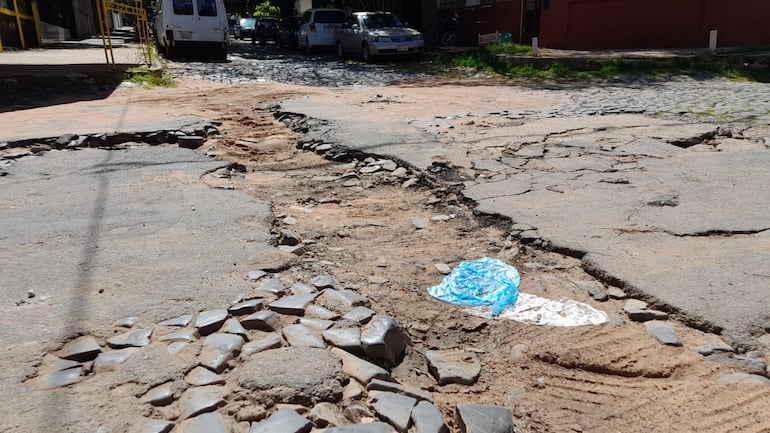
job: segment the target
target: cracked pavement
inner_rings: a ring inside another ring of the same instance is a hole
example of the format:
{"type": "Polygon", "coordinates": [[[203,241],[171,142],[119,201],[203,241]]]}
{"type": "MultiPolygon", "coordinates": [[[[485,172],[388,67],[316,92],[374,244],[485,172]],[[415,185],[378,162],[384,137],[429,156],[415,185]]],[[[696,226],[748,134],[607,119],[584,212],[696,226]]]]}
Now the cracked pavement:
{"type": "MultiPolygon", "coordinates": [[[[430,89],[412,89],[336,92],[332,95],[315,95],[283,102],[280,110],[326,121],[309,131],[305,139],[340,144],[350,149],[400,159],[427,173],[437,173],[443,165],[459,173],[457,185],[479,213],[493,215],[509,222],[510,230],[527,241],[582,259],[584,268],[601,279],[630,290],[695,327],[718,332],[740,344],[751,346],[770,326],[765,300],[770,276],[770,191],[765,187],[770,181],[770,126],[750,114],[744,121],[728,123],[721,117],[702,118],[682,111],[678,115],[653,117],[610,110],[616,89],[584,89],[571,96],[566,91],[498,86],[493,96],[468,90],[461,105],[428,107],[430,89]],[[586,105],[586,95],[592,95],[605,110],[576,112],[573,107],[586,105]]],[[[767,101],[770,88],[767,84],[734,83],[736,94],[754,93],[756,102],[767,101]]],[[[698,82],[684,80],[665,84],[668,93],[679,87],[683,96],[697,91],[698,82]]],[[[625,87],[624,96],[642,102],[650,89],[625,87]]],[[[705,106],[719,104],[714,93],[699,102],[705,106]]],[[[730,88],[734,84],[721,80],[703,87],[730,88]]],[[[657,106],[641,112],[670,112],[669,107],[657,106]]],[[[437,90],[449,94],[463,91],[449,86],[437,90]]],[[[739,107],[731,114],[741,115],[739,107]]]]}

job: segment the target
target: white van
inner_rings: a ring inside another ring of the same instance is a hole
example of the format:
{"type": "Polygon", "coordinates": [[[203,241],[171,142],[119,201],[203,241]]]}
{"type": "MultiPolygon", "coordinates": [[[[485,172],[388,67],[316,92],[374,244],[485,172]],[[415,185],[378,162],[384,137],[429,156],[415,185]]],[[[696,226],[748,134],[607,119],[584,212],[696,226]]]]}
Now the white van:
{"type": "Polygon", "coordinates": [[[168,57],[173,57],[180,48],[189,47],[200,48],[222,60],[226,59],[229,36],[228,19],[223,0],[158,0],[154,27],[158,50],[162,52],[168,57]]]}

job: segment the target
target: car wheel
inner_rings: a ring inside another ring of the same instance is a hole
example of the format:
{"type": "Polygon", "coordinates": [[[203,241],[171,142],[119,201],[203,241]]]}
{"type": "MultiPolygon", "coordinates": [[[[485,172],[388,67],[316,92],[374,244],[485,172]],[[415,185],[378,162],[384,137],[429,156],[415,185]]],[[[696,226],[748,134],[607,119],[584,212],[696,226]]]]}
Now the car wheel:
{"type": "Polygon", "coordinates": [[[344,49],[342,44],[341,41],[337,41],[336,46],[336,52],[339,57],[344,57],[344,49]]]}
{"type": "Polygon", "coordinates": [[[167,42],[165,46],[164,44],[164,53],[166,58],[169,59],[173,58],[174,54],[174,51],[172,45],[167,42]]]}
{"type": "Polygon", "coordinates": [[[362,45],[362,58],[364,62],[368,63],[372,62],[372,58],[370,50],[368,43],[364,42],[362,45]]]}
{"type": "Polygon", "coordinates": [[[309,54],[313,52],[313,49],[310,44],[308,39],[306,37],[305,42],[305,52],[309,54]]]}

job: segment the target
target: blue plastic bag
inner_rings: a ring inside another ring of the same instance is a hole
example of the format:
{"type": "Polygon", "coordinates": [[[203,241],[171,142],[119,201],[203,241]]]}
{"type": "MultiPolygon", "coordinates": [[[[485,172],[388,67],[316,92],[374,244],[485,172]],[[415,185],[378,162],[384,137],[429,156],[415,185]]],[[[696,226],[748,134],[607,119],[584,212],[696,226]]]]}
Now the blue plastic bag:
{"type": "Polygon", "coordinates": [[[444,302],[460,305],[469,306],[491,305],[492,314],[496,316],[508,307],[514,305],[518,297],[518,289],[520,282],[520,275],[514,267],[494,258],[485,257],[480,259],[460,263],[443,280],[439,285],[426,289],[430,295],[444,302]]]}

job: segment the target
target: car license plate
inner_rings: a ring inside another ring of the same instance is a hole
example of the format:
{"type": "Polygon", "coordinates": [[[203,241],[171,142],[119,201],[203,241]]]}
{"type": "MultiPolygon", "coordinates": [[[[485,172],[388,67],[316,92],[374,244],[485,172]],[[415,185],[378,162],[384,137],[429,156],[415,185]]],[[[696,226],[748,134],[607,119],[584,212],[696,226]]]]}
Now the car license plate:
{"type": "Polygon", "coordinates": [[[397,51],[401,52],[405,52],[409,50],[408,46],[404,45],[400,45],[397,47],[397,51]]]}
{"type": "Polygon", "coordinates": [[[179,34],[180,39],[192,39],[192,32],[190,31],[180,31],[179,34]]]}

